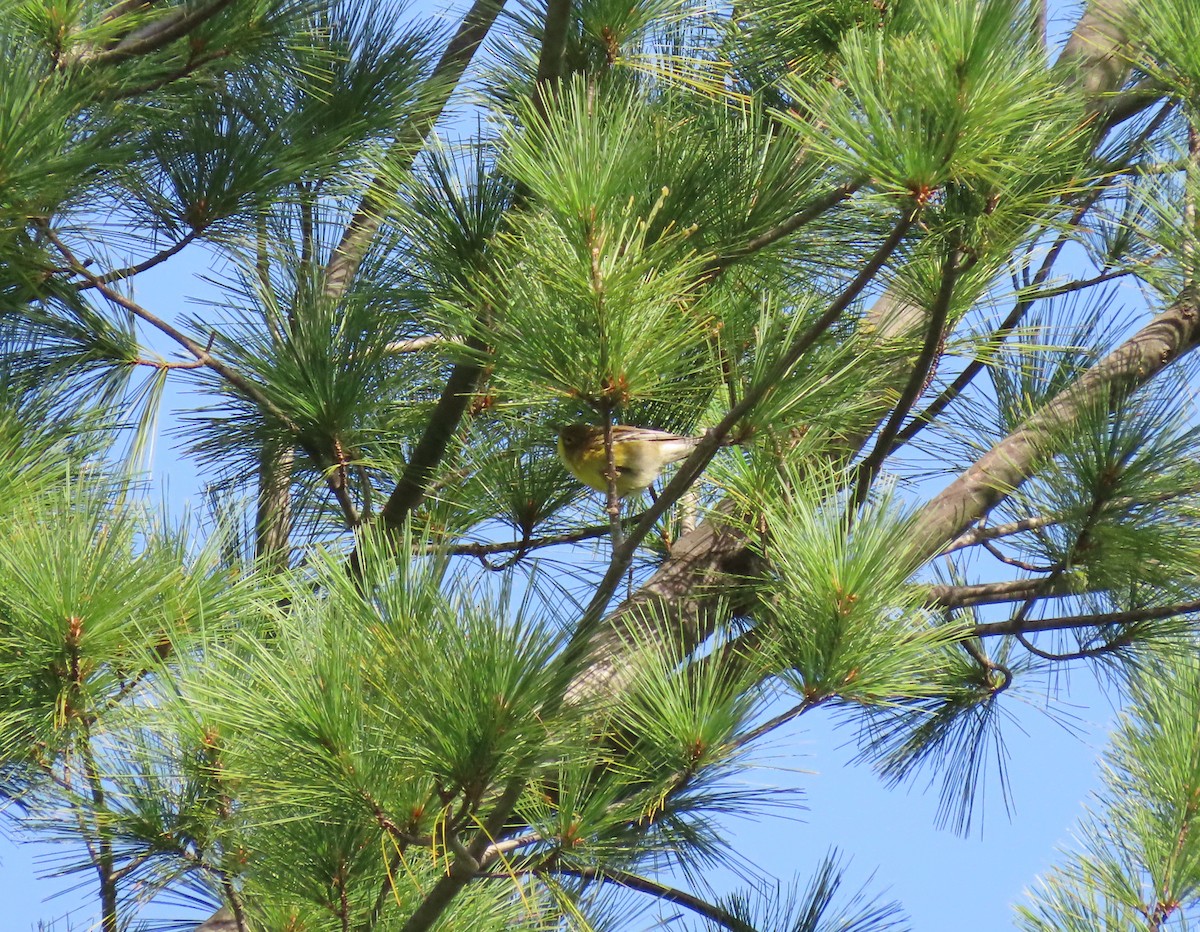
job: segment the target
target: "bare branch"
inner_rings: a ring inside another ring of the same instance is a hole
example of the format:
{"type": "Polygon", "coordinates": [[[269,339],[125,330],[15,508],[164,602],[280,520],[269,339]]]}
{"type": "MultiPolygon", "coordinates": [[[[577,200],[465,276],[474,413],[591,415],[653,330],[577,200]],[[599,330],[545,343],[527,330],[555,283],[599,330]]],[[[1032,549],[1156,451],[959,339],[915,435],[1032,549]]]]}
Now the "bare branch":
{"type": "Polygon", "coordinates": [[[455,338],[446,337],[440,334],[434,333],[402,341],[388,343],[385,348],[387,353],[399,355],[419,352],[428,348],[449,345],[461,345],[462,341],[455,338]]]}
{"type": "Polygon", "coordinates": [[[41,229],[64,257],[75,272],[83,277],[109,301],[121,307],[169,337],[190,353],[206,367],[219,375],[234,388],[261,407],[274,418],[291,430],[298,430],[294,422],[266,396],[258,385],[210,353],[208,348],[196,341],[180,330],[130,299],[108,287],[103,279],[92,274],[48,225],[43,225],[41,229]]]}
{"type": "Polygon", "coordinates": [[[1200,612],[1200,600],[1161,606],[1101,614],[1074,615],[1039,619],[1023,619],[1019,623],[1011,619],[1001,622],[983,623],[973,626],[972,634],[977,637],[986,637],[1015,634],[1019,632],[1028,633],[1085,628],[1109,625],[1131,624],[1155,620],[1160,620],[1200,612]]]}
{"type": "MultiPolygon", "coordinates": [[[[134,265],[106,272],[103,276],[98,276],[97,280],[106,284],[132,277],[156,266],[176,255],[197,238],[202,231],[198,229],[193,229],[179,239],[176,243],[143,261],[134,265]]],[[[95,287],[90,280],[79,285],[80,290],[95,287]]]]}
{"type": "Polygon", "coordinates": [[[775,243],[798,230],[851,196],[862,184],[862,180],[855,180],[839,186],[812,201],[801,210],[771,229],[764,232],[753,238],[743,246],[720,255],[713,259],[708,271],[714,274],[718,273],[738,260],[745,258],[775,243]]]}
{"type": "Polygon", "coordinates": [[[660,900],[684,907],[732,932],[757,932],[754,928],[727,911],[685,891],[665,885],[633,873],[613,868],[579,868],[556,865],[544,871],[537,871],[533,873],[552,873],[610,883],[650,895],[660,900]]]}
{"type": "Polygon", "coordinates": [[[1035,578],[957,586],[937,585],[930,587],[926,601],[928,605],[944,608],[961,608],[1006,602],[1023,601],[1033,598],[1054,598],[1077,594],[1069,579],[1058,579],[1048,587],[1046,578],[1035,578]]]}
{"type": "Polygon", "coordinates": [[[548,112],[548,101],[553,92],[554,85],[561,78],[563,70],[563,59],[572,17],[572,0],[548,0],[539,59],[535,77],[534,102],[538,113],[544,121],[548,112]]]}
{"type": "Polygon", "coordinates": [[[1060,516],[1041,515],[993,526],[980,526],[964,532],[948,545],[941,553],[946,554],[987,541],[1049,526],[1058,523],[1064,519],[1060,516]]]}
{"type": "Polygon", "coordinates": [[[1056,566],[1044,566],[1035,564],[1012,557],[1006,554],[989,541],[981,541],[982,545],[987,552],[999,561],[1030,573],[1059,573],[1063,567],[1062,563],[1056,566]]]}
{"type": "Polygon", "coordinates": [[[904,421],[931,378],[931,373],[944,339],[948,313],[954,286],[960,272],[958,251],[954,249],[944,262],[940,286],[929,313],[924,342],[905,387],[887,422],[882,429],[871,452],[862,462],[857,471],[857,483],[851,505],[856,509],[865,500],[870,487],[888,455],[904,421]]]}

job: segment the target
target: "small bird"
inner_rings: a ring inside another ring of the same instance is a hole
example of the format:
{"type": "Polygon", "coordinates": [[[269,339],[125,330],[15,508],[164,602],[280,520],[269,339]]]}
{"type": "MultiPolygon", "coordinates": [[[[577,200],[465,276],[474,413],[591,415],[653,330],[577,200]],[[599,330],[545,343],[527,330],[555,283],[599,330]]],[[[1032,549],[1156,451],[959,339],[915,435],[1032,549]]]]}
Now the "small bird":
{"type": "MultiPolygon", "coordinates": [[[[683,436],[659,430],[614,424],[613,429],[613,459],[617,474],[615,484],[618,497],[623,498],[647,488],[657,479],[665,466],[685,459],[704,438],[700,436],[683,436]]],[[[558,455],[568,470],[580,481],[603,493],[608,487],[605,475],[607,463],[603,428],[585,424],[573,424],[561,428],[558,438],[558,455]]]]}

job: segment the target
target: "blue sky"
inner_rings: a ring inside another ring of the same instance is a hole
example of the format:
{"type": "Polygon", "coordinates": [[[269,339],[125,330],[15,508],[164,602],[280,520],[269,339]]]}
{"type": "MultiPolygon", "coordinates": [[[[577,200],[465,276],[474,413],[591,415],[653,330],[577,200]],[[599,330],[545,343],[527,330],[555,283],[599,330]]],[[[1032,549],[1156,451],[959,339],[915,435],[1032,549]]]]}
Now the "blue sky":
{"type": "MultiPolygon", "coordinates": [[[[729,823],[736,847],[749,860],[787,880],[792,872],[808,873],[834,845],[850,860],[849,885],[853,888],[874,876],[869,889],[902,902],[915,930],[993,932],[1012,928],[1010,906],[1054,859],[1056,847],[1068,845],[1088,793],[1097,786],[1097,759],[1111,724],[1111,707],[1085,671],[1074,672],[1068,690],[1050,682],[1027,682],[1006,702],[1012,716],[1005,730],[1010,754],[1013,810],[1008,814],[994,778],[979,812],[981,825],[967,839],[934,828],[938,800],[923,784],[889,790],[865,767],[848,765],[855,753],[852,730],[835,728],[833,716],[820,710],[774,736],[744,779],[756,785],[785,785],[803,788],[802,809],[753,821],[739,820],[729,823]],[[1048,703],[1057,709],[1055,717],[1042,711],[1048,703]]],[[[88,928],[95,898],[89,887],[55,896],[77,880],[37,879],[37,857],[47,849],[0,840],[0,894],[6,906],[0,929],[21,932],[80,908],[74,921],[53,926],[56,931],[88,928]]],[[[195,276],[206,272],[204,253],[190,252],[178,261],[138,280],[136,297],[150,308],[175,314],[182,294],[196,292],[195,276]]],[[[161,436],[153,475],[174,510],[184,508],[187,497],[195,494],[195,478],[170,449],[170,436],[161,436]]],[[[1051,4],[1059,28],[1074,20],[1073,7],[1051,4]]],[[[737,879],[719,874],[709,879],[718,890],[737,879]]],[[[445,4],[421,3],[413,12],[441,7],[445,4]]],[[[1130,289],[1130,302],[1141,299],[1130,289]]]]}

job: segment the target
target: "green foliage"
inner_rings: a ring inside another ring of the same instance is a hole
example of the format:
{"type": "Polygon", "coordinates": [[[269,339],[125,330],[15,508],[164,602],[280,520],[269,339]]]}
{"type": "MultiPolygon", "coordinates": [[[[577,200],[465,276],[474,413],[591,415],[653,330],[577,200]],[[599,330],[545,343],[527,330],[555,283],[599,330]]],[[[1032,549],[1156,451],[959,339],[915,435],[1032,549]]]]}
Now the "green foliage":
{"type": "Polygon", "coordinates": [[[1141,40],[1138,67],[1147,74],[1163,82],[1195,114],[1200,108],[1200,58],[1195,47],[1193,26],[1200,11],[1200,6],[1193,0],[1140,0],[1132,6],[1131,28],[1136,29],[1141,40]]]}
{"type": "Polygon", "coordinates": [[[917,2],[902,6],[903,31],[895,35],[867,30],[848,32],[841,48],[843,64],[838,83],[792,84],[793,92],[803,103],[803,114],[783,118],[803,132],[811,145],[853,177],[869,176],[880,190],[924,196],[946,184],[968,188],[985,199],[991,194],[1008,193],[1008,182],[1032,172],[1039,175],[1074,149],[1073,104],[1047,72],[1027,26],[1020,21],[1019,5],[1011,0],[997,0],[981,4],[917,2]]]}
{"type": "Polygon", "coordinates": [[[860,31],[876,31],[886,26],[898,4],[880,4],[865,0],[785,0],[781,2],[752,2],[739,6],[739,17],[731,26],[729,40],[731,57],[740,85],[749,93],[767,93],[768,99],[788,89],[787,77],[794,77],[807,84],[818,84],[839,72],[841,42],[849,33],[860,31]]]}
{"type": "Polygon", "coordinates": [[[704,902],[708,874],[738,866],[732,819],[797,807],[797,795],[744,779],[769,736],[824,704],[857,731],[861,758],[892,785],[925,778],[940,787],[939,821],[966,832],[993,780],[1006,804],[1011,701],[1041,672],[1091,662],[1131,697],[1095,822],[1022,916],[1027,928],[1168,928],[1195,899],[1197,517],[1192,366],[1147,383],[1147,373],[1193,347],[1196,224],[1194,3],[1138,3],[1129,47],[1110,51],[1152,80],[1109,104],[1046,58],[1032,2],[817,0],[715,4],[687,0],[479,3],[462,28],[383,2],[14,0],[0,5],[0,782],[22,832],[61,843],[57,869],[101,885],[99,928],[132,927],[146,902],[182,893],[227,908],[238,932],[625,929],[642,925],[646,895],[734,932],[862,932],[904,927],[899,908],[865,892],[842,897],[843,867],[830,855],[805,887],[756,876],[747,892],[704,902]],[[721,447],[667,475],[694,478],[683,498],[659,488],[604,513],[557,462],[553,437],[564,423],[613,421],[695,435],[721,424],[721,447]],[[218,519],[165,523],[140,481],[166,399],[218,519]],[[1124,345],[1140,314],[1109,281],[1129,273],[1160,292],[1170,316],[1124,345]],[[188,313],[143,285],[196,243],[208,251],[208,274],[170,279],[188,313]],[[1092,264],[1074,283],[1054,269],[1061,252],[1092,264]],[[968,470],[933,499],[929,484],[968,470]],[[546,24],[565,14],[561,49],[546,24]],[[670,868],[692,889],[665,887],[670,868]]]}
{"type": "Polygon", "coordinates": [[[13,528],[0,559],[0,599],[4,614],[5,709],[3,735],[3,756],[49,765],[80,726],[87,727],[124,697],[143,669],[157,665],[157,655],[169,649],[175,630],[194,624],[210,611],[220,615],[215,599],[229,583],[213,570],[206,556],[191,570],[184,565],[180,541],[146,526],[136,511],[112,502],[116,491],[105,484],[76,479],[62,491],[47,498],[35,497],[12,513],[13,528]]]}
{"type": "Polygon", "coordinates": [[[768,556],[773,573],[764,593],[771,610],[769,663],[779,665],[777,676],[810,705],[832,700],[869,706],[930,695],[934,687],[929,678],[940,665],[944,647],[962,632],[929,624],[919,592],[908,582],[912,569],[896,559],[910,530],[909,519],[896,511],[890,494],[868,502],[857,514],[846,509],[835,475],[818,471],[806,475],[803,467],[787,466],[782,469],[782,496],[762,510],[770,534],[768,556]]]}
{"type": "Polygon", "coordinates": [[[1185,913],[1195,906],[1200,885],[1200,851],[1196,839],[1197,798],[1200,793],[1200,745],[1197,741],[1197,669],[1194,657],[1182,657],[1148,666],[1130,684],[1131,701],[1107,753],[1104,787],[1083,826],[1080,851],[1070,855],[1065,865],[1045,877],[1030,906],[1019,909],[1023,929],[1082,929],[1079,916],[1104,917],[1112,928],[1186,928],[1185,913]]]}
{"type": "MultiPolygon", "coordinates": [[[[754,929],[772,929],[796,932],[882,932],[909,928],[899,904],[895,902],[879,902],[862,889],[848,896],[844,904],[838,901],[846,870],[846,866],[836,851],[831,851],[822,861],[807,885],[802,890],[798,881],[785,888],[781,886],[748,894],[737,893],[725,899],[731,913],[754,929]]],[[[708,927],[716,930],[719,925],[713,924],[708,927]]]]}

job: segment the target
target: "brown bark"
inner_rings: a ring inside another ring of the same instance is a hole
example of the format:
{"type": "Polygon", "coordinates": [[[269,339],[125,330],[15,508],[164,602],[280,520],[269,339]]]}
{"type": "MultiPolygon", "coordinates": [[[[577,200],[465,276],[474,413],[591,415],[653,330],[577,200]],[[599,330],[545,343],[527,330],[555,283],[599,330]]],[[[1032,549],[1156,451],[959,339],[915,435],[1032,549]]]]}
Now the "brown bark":
{"type": "Polygon", "coordinates": [[[914,559],[919,563],[935,555],[970,524],[984,516],[1031,475],[1040,458],[1047,452],[1055,434],[1071,424],[1085,407],[1106,396],[1110,404],[1118,404],[1128,391],[1149,381],[1159,371],[1194,348],[1200,329],[1200,292],[1189,290],[1164,312],[1101,361],[977,461],[921,511],[914,532],[914,559]]]}
{"type": "Polygon", "coordinates": [[[255,558],[262,567],[270,571],[280,571],[287,568],[289,561],[289,546],[292,527],[292,508],[290,488],[295,453],[289,449],[281,450],[270,448],[264,450],[260,459],[256,517],[255,558]]]}
{"type": "Polygon", "coordinates": [[[1092,109],[1099,109],[1104,105],[1106,96],[1118,90],[1129,73],[1127,21],[1135,5],[1135,0],[1091,0],[1072,32],[1057,62],[1057,67],[1068,70],[1077,80],[1092,109]]]}
{"type": "Polygon", "coordinates": [[[426,82],[429,93],[428,103],[400,132],[388,155],[389,170],[373,181],[361,200],[326,268],[326,294],[336,298],[345,292],[382,224],[391,190],[388,181],[412,165],[426,137],[438,120],[473,57],[493,25],[503,6],[503,0],[475,0],[426,82]]]}

